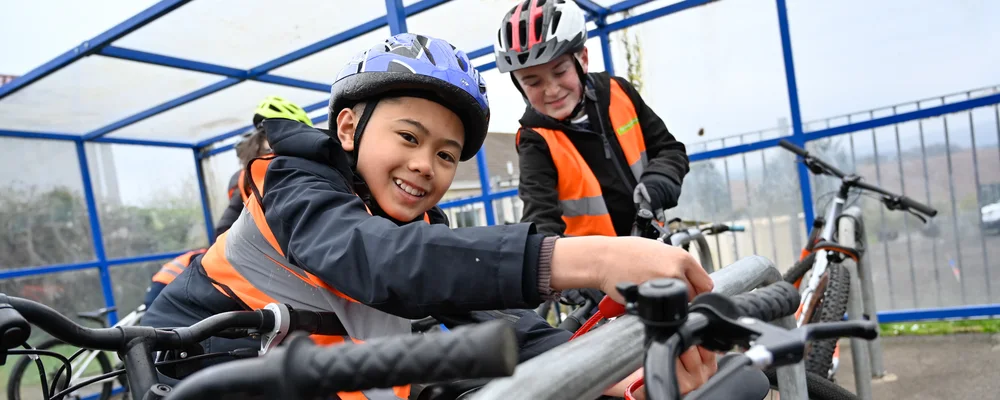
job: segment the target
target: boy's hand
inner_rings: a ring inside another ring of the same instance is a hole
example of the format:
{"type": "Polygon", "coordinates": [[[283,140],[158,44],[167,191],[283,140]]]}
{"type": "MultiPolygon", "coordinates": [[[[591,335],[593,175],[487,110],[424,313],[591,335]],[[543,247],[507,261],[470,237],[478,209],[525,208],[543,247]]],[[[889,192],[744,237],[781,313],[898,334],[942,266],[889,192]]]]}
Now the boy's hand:
{"type": "MultiPolygon", "coordinates": [[[[717,371],[717,362],[715,353],[698,346],[689,349],[676,361],[677,381],[681,395],[686,395],[706,383],[717,371]]],[[[628,377],[607,390],[603,394],[614,397],[623,397],[628,385],[643,376],[645,370],[641,368],[628,377]]],[[[635,391],[634,396],[637,400],[646,400],[646,386],[641,386],[635,391]]]]}
{"type": "Polygon", "coordinates": [[[698,294],[711,291],[714,285],[710,277],[690,253],[680,248],[664,244],[650,239],[631,237],[614,238],[621,241],[621,251],[626,254],[612,255],[613,259],[608,261],[615,265],[605,269],[605,273],[601,280],[601,288],[617,302],[624,303],[624,299],[616,289],[616,285],[623,282],[631,282],[640,284],[649,280],[661,278],[673,278],[683,280],[689,288],[689,301],[698,294]]]}

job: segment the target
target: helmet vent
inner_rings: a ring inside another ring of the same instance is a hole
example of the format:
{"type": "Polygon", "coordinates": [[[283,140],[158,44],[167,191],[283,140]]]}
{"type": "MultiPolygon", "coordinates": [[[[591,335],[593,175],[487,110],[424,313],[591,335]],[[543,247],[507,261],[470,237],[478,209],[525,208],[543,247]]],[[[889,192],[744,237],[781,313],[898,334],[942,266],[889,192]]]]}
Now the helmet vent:
{"type": "Polygon", "coordinates": [[[519,22],[518,34],[520,39],[520,42],[522,49],[527,48],[528,41],[526,36],[527,34],[526,21],[522,19],[519,22]]]}
{"type": "Polygon", "coordinates": [[[506,25],[505,34],[506,32],[506,42],[503,47],[510,48],[512,45],[513,40],[512,36],[513,28],[512,29],[512,24],[508,22],[506,25]]]}
{"type": "Polygon", "coordinates": [[[542,15],[538,15],[535,19],[534,24],[534,37],[535,37],[537,41],[541,41],[542,37],[542,15]]]}
{"type": "Polygon", "coordinates": [[[559,22],[561,18],[562,12],[560,11],[555,11],[552,18],[551,25],[551,31],[554,32],[557,30],[559,22]]]}

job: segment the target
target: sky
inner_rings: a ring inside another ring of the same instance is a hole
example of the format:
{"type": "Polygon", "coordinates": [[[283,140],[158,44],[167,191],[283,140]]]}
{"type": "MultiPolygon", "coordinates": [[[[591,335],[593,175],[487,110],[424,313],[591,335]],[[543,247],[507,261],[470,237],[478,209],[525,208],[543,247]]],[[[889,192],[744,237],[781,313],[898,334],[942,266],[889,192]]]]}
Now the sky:
{"type": "MultiPolygon", "coordinates": [[[[845,0],[834,2],[788,0],[788,11],[801,113],[805,121],[1000,84],[1000,48],[994,40],[1000,36],[1000,2],[987,0],[845,0]]],[[[788,92],[774,0],[722,0],[633,27],[628,33],[637,35],[643,46],[644,101],[661,116],[670,130],[681,140],[688,143],[774,127],[790,119],[788,92]]],[[[271,2],[236,0],[197,0],[119,41],[115,45],[247,69],[385,12],[380,1],[296,0],[276,11],[262,8],[271,2]],[[352,12],[341,12],[348,3],[352,12]]],[[[89,57],[73,72],[53,77],[43,89],[64,94],[46,97],[53,118],[38,120],[40,101],[26,102],[14,115],[3,115],[5,102],[0,101],[0,130],[9,124],[45,127],[55,132],[70,124],[100,126],[219,80],[215,77],[89,57]],[[116,97],[120,86],[141,88],[134,97],[116,97]]],[[[44,0],[34,1],[0,0],[0,74],[23,74],[155,3],[150,0],[44,0]]],[[[178,108],[125,129],[131,135],[148,137],[205,136],[246,123],[236,117],[260,98],[276,90],[303,104],[322,101],[324,93],[284,89],[251,81],[202,100],[196,107],[178,108]],[[220,117],[203,121],[207,112],[220,117]]],[[[497,22],[512,0],[456,0],[408,20],[409,30],[450,40],[459,48],[473,50],[492,43],[497,22]]],[[[194,170],[190,151],[113,146],[123,199],[131,203],[148,201],[155,188],[191,182],[194,170]]],[[[318,81],[329,81],[349,55],[382,39],[389,31],[383,29],[276,70],[276,74],[318,81]]],[[[490,91],[493,132],[513,132],[525,104],[507,77],[493,70],[485,73],[490,91]]],[[[15,145],[0,150],[0,154],[35,159],[66,153],[15,140],[15,145]]],[[[588,41],[592,71],[604,69],[598,39],[588,41]]],[[[618,74],[625,74],[624,53],[618,44],[612,51],[618,74]]],[[[655,1],[635,13],[667,5],[673,1],[655,1]]],[[[490,61],[488,56],[473,61],[478,64],[490,61]]],[[[5,172],[5,181],[19,177],[5,172]]]]}

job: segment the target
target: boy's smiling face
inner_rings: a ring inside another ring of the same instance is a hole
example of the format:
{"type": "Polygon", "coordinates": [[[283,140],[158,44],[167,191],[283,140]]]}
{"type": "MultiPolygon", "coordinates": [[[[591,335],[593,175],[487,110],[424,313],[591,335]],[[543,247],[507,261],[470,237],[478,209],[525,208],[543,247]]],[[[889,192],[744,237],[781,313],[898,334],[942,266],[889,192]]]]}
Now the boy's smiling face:
{"type": "Polygon", "coordinates": [[[574,63],[573,57],[577,57],[585,74],[588,67],[588,54],[585,47],[579,55],[565,54],[547,63],[513,71],[513,75],[522,89],[532,108],[541,113],[557,120],[568,118],[581,99],[582,93],[582,83],[574,63]]]}
{"type": "MultiPolygon", "coordinates": [[[[387,98],[378,102],[362,134],[358,153],[357,170],[367,184],[374,199],[386,214],[399,221],[410,221],[420,216],[438,203],[453,181],[464,141],[464,126],[458,115],[438,103],[426,99],[410,97],[387,98]]],[[[354,150],[354,129],[360,116],[360,110],[342,109],[337,118],[337,131],[344,150],[350,152],[354,150]]]]}

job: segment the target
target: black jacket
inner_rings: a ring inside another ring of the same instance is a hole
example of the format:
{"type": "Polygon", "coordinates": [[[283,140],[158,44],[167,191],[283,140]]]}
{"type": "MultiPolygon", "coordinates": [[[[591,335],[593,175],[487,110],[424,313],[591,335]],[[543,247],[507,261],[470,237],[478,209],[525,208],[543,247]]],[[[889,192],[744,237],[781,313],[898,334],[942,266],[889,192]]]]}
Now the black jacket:
{"type": "Polygon", "coordinates": [[[538,113],[529,106],[520,120],[521,127],[517,146],[520,161],[519,194],[524,204],[522,221],[535,223],[540,233],[562,235],[566,229],[558,199],[558,175],[546,142],[533,128],[538,127],[564,131],[593,172],[599,183],[616,232],[620,236],[630,235],[636,212],[633,200],[633,192],[637,183],[629,169],[622,149],[614,135],[608,111],[610,106],[610,79],[616,79],[636,107],[649,161],[642,178],[652,174],[659,175],[680,186],[689,168],[689,162],[684,144],[676,140],[653,110],[648,107],[631,84],[624,79],[602,72],[588,74],[588,84],[586,109],[591,130],[581,130],[538,113]]]}
{"type": "MultiPolygon", "coordinates": [[[[532,224],[450,229],[443,213],[437,208],[430,210],[431,224],[417,223],[397,224],[386,218],[369,214],[362,200],[354,191],[353,173],[346,154],[337,141],[326,132],[289,120],[267,120],[263,125],[275,155],[266,172],[262,202],[265,218],[287,259],[351,298],[387,313],[414,319],[432,315],[448,323],[472,322],[503,316],[515,323],[523,343],[544,343],[547,349],[568,340],[570,332],[550,327],[535,314],[518,310],[498,312],[488,310],[533,308],[542,301],[537,286],[539,251],[543,236],[535,233],[532,224]]],[[[225,296],[213,296],[231,304],[203,304],[209,297],[168,295],[172,301],[155,301],[143,320],[163,326],[188,322],[192,316],[205,318],[218,311],[240,306],[225,296]]],[[[199,257],[188,270],[201,270],[199,257]]],[[[164,293],[172,292],[169,284],[164,293]]]]}

